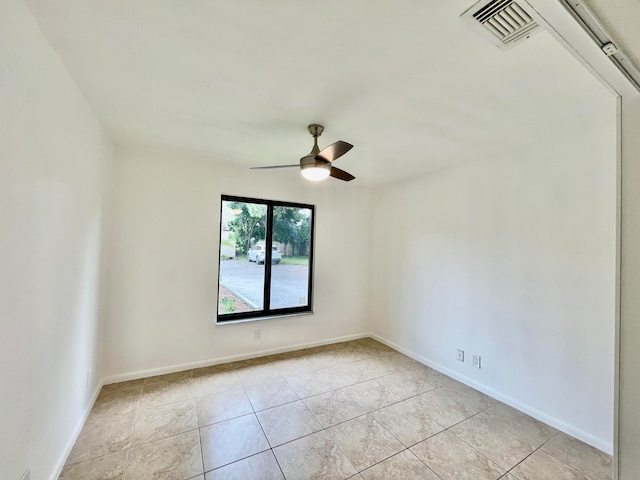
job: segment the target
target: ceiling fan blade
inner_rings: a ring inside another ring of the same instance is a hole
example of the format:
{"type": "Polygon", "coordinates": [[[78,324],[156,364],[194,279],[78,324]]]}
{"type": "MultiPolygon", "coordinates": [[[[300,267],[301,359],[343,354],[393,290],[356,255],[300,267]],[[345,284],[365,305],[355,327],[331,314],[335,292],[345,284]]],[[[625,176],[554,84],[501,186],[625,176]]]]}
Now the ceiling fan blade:
{"type": "Polygon", "coordinates": [[[337,141],[324,149],[315,156],[330,162],[340,157],[349,151],[354,146],[344,141],[337,141]]]}
{"type": "Polygon", "coordinates": [[[285,168],[296,167],[300,167],[300,165],[299,163],[297,164],[282,165],[272,166],[264,166],[254,167],[250,167],[250,169],[270,169],[285,168]]]}
{"type": "Polygon", "coordinates": [[[330,176],[344,181],[350,181],[354,179],[355,179],[355,177],[347,172],[343,170],[339,169],[335,167],[332,167],[330,171],[330,176]]]}

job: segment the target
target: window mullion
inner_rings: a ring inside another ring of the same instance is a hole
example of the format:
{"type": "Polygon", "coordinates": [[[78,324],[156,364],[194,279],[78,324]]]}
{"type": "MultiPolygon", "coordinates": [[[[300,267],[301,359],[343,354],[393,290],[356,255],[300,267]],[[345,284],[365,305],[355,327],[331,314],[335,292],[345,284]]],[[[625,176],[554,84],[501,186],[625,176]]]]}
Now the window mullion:
{"type": "Polygon", "coordinates": [[[264,306],[265,312],[270,312],[271,308],[270,304],[271,282],[272,245],[273,233],[273,205],[268,203],[267,211],[266,240],[265,238],[266,247],[264,264],[265,268],[264,285],[264,306]]]}

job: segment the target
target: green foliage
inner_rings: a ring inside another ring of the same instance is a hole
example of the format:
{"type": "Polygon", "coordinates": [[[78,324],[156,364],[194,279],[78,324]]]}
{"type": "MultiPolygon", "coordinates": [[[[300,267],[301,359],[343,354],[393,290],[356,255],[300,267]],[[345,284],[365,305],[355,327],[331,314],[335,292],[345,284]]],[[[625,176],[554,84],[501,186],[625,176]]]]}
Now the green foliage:
{"type": "Polygon", "coordinates": [[[232,221],[229,222],[228,226],[237,242],[237,249],[242,253],[247,253],[251,246],[251,239],[265,238],[266,218],[267,209],[265,205],[250,204],[242,202],[225,202],[228,207],[237,213],[232,221]]]}
{"type": "Polygon", "coordinates": [[[274,224],[273,233],[274,241],[287,244],[292,242],[296,233],[295,225],[298,220],[299,222],[299,209],[287,207],[274,207],[274,224]]]}
{"type": "Polygon", "coordinates": [[[286,244],[292,245],[294,254],[305,254],[309,244],[310,236],[310,214],[309,210],[292,207],[274,207],[274,225],[273,229],[274,241],[286,244]]]}
{"type": "Polygon", "coordinates": [[[225,314],[234,312],[236,308],[236,303],[234,299],[229,297],[225,297],[221,299],[221,304],[222,304],[220,313],[225,314]]]}
{"type": "Polygon", "coordinates": [[[235,247],[235,242],[231,240],[223,240],[225,239],[221,240],[221,245],[224,246],[231,247],[235,247]]]}

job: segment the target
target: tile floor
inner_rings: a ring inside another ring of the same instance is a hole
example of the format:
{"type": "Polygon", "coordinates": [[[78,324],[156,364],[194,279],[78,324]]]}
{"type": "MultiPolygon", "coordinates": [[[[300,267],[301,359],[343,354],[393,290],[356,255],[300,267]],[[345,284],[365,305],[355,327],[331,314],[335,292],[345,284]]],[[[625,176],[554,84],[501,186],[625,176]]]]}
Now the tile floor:
{"type": "Polygon", "coordinates": [[[361,340],[104,386],[60,476],[59,480],[246,480],[361,479],[580,480],[612,479],[611,457],[369,338],[361,340]]]}

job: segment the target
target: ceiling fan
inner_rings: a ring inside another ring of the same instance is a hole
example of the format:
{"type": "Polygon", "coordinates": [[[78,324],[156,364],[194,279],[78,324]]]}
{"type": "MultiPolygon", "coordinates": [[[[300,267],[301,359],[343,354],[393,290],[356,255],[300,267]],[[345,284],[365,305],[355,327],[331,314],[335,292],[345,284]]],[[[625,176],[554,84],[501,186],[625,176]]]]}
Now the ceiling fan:
{"type": "Polygon", "coordinates": [[[313,124],[308,126],[308,130],[314,139],[314,146],[309,154],[301,158],[298,164],[283,165],[259,167],[251,167],[251,169],[268,169],[298,167],[301,169],[301,174],[307,179],[313,181],[320,181],[325,179],[330,176],[345,181],[350,181],[356,178],[347,172],[332,166],[332,162],[346,153],[354,146],[343,141],[338,141],[320,151],[317,140],[322,133],[324,129],[323,125],[313,124]]]}

